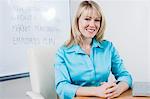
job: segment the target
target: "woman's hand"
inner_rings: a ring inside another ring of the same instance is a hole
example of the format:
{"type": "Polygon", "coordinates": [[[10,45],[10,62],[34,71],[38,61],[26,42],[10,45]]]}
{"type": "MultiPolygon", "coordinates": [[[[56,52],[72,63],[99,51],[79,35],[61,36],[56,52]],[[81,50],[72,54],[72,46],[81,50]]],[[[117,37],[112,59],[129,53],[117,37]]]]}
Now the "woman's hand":
{"type": "Polygon", "coordinates": [[[107,98],[110,99],[116,97],[118,97],[121,93],[121,89],[118,85],[114,83],[114,86],[113,87],[106,90],[105,93],[107,98]]]}
{"type": "Polygon", "coordinates": [[[76,96],[95,96],[103,98],[107,98],[108,99],[113,98],[118,96],[123,92],[128,89],[128,84],[124,82],[121,82],[117,85],[116,83],[108,82],[103,82],[105,83],[101,83],[101,86],[95,87],[79,87],[76,92],[76,96]]]}
{"type": "Polygon", "coordinates": [[[103,98],[107,98],[107,94],[106,93],[108,89],[115,88],[116,84],[114,83],[106,82],[108,83],[104,82],[101,86],[95,87],[95,96],[103,98]]]}
{"type": "Polygon", "coordinates": [[[106,95],[108,94],[105,93],[107,89],[111,88],[115,86],[115,83],[106,82],[108,83],[105,82],[100,85],[102,86],[92,87],[79,87],[76,92],[76,96],[95,96],[103,98],[107,98],[106,95]]]}
{"type": "Polygon", "coordinates": [[[122,94],[122,93],[128,89],[128,84],[124,82],[120,82],[119,84],[115,84],[115,82],[113,87],[106,90],[105,92],[107,99],[109,99],[117,97],[122,94]]]}

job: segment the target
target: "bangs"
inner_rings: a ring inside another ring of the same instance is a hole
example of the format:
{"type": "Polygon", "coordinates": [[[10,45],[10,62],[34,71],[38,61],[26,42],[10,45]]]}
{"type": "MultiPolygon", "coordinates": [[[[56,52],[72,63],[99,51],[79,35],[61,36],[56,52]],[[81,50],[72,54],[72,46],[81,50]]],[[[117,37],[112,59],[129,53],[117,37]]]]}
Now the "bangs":
{"type": "Polygon", "coordinates": [[[92,14],[93,16],[93,11],[96,11],[98,15],[99,18],[103,17],[102,16],[100,11],[99,13],[99,10],[94,7],[90,5],[89,5],[87,6],[86,6],[81,9],[80,10],[80,14],[79,12],[78,18],[82,15],[83,11],[86,12],[87,16],[90,16],[92,14]]]}

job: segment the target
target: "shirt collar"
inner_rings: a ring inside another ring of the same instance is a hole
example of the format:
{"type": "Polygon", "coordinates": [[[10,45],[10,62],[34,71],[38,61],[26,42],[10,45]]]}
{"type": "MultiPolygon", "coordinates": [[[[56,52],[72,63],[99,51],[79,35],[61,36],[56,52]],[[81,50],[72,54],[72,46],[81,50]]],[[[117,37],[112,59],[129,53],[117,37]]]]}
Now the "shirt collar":
{"type": "Polygon", "coordinates": [[[94,38],[92,42],[92,48],[96,47],[101,48],[103,48],[102,44],[102,40],[101,42],[98,41],[94,38]]]}
{"type": "Polygon", "coordinates": [[[65,51],[69,53],[73,52],[80,53],[84,53],[80,46],[77,44],[73,45],[72,46],[68,48],[67,47],[65,51]]]}
{"type": "MultiPolygon", "coordinates": [[[[76,45],[72,45],[71,47],[68,48],[68,46],[65,51],[69,53],[70,52],[82,53],[85,54],[85,53],[78,44],[74,44],[76,45]]],[[[103,48],[102,44],[103,43],[98,41],[94,38],[93,37],[92,44],[92,48],[96,47],[99,48],[103,48]]]]}
{"type": "Polygon", "coordinates": [[[70,52],[83,53],[82,49],[81,48],[78,44],[75,44],[69,47],[66,47],[65,50],[65,52],[72,53],[70,52]]]}

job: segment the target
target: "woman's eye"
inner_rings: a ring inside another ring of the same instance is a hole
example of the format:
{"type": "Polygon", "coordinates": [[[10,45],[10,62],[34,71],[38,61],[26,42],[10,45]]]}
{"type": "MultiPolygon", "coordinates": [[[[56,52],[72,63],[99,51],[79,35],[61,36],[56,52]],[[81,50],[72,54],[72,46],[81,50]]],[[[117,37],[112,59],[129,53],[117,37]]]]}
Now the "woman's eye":
{"type": "Polygon", "coordinates": [[[96,22],[100,22],[100,20],[95,20],[96,22]]]}
{"type": "Polygon", "coordinates": [[[89,21],[91,19],[89,18],[85,18],[85,20],[89,21]]]}

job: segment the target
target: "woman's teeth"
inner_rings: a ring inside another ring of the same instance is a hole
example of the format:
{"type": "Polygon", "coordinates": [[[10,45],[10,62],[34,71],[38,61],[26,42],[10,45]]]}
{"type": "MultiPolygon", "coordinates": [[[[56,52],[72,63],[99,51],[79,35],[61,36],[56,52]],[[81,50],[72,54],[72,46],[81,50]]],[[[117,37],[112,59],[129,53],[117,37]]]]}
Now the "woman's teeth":
{"type": "Polygon", "coordinates": [[[96,30],[92,29],[89,29],[86,31],[90,32],[94,32],[96,30]]]}

